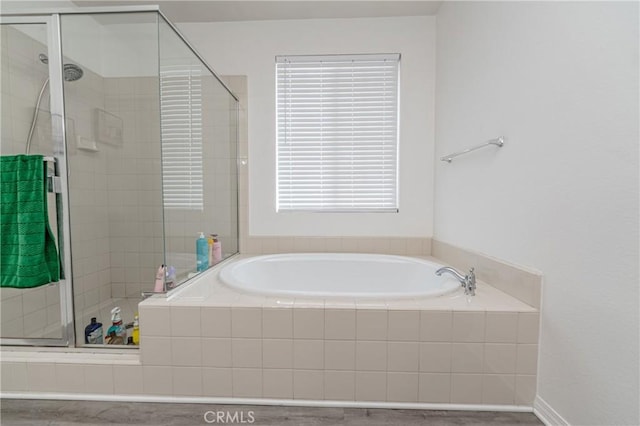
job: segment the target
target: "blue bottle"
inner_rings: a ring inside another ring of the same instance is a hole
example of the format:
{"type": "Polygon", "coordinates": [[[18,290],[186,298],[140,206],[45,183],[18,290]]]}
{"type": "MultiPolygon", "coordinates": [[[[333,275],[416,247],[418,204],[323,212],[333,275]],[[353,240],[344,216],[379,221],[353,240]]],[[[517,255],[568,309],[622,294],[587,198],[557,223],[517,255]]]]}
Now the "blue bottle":
{"type": "Polygon", "coordinates": [[[103,338],[103,334],[102,323],[97,322],[97,318],[93,317],[90,324],[85,327],[85,344],[104,344],[103,338]]]}
{"type": "Polygon", "coordinates": [[[199,237],[196,241],[196,268],[197,272],[205,271],[208,267],[208,243],[205,237],[203,232],[201,232],[199,237]]]}

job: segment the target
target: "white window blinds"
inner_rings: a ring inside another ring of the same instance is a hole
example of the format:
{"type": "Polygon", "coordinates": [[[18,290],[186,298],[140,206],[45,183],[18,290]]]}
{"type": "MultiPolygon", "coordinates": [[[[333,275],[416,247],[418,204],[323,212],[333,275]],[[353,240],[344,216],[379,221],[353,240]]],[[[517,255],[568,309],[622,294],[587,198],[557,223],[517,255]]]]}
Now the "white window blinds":
{"type": "Polygon", "coordinates": [[[201,71],[199,66],[178,65],[162,65],[160,72],[161,110],[163,198],[164,208],[175,208],[197,210],[203,210],[203,168],[202,135],[202,86],[201,71]]]}
{"type": "Polygon", "coordinates": [[[303,210],[310,211],[397,211],[398,117],[398,82],[399,54],[378,55],[284,56],[276,56],[277,128],[277,211],[303,210]]]}

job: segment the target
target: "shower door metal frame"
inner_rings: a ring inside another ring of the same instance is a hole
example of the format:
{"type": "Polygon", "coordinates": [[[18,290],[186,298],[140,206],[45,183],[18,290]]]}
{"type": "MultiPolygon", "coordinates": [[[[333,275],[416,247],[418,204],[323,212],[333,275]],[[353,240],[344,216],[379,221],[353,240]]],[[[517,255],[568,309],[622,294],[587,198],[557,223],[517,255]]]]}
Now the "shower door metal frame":
{"type": "Polygon", "coordinates": [[[49,79],[51,122],[51,131],[56,174],[61,180],[61,193],[56,194],[56,202],[58,237],[58,249],[65,277],[58,281],[60,295],[61,329],[61,338],[10,338],[0,337],[0,344],[11,346],[75,346],[75,332],[73,308],[73,280],[71,256],[70,233],[67,155],[65,140],[66,131],[65,126],[61,35],[60,26],[60,14],[56,13],[46,14],[0,16],[0,25],[41,24],[46,25],[47,33],[47,46],[49,61],[49,79]]]}

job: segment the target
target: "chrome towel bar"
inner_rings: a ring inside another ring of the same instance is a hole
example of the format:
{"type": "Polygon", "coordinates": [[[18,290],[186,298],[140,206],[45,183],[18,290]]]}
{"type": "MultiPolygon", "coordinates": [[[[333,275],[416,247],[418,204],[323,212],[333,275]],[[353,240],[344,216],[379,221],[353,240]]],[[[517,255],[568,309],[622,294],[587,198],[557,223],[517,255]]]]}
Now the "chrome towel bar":
{"type": "Polygon", "coordinates": [[[499,136],[498,138],[492,139],[481,144],[472,147],[465,150],[454,153],[441,157],[441,161],[445,161],[451,163],[454,158],[461,155],[465,154],[490,145],[494,145],[501,148],[504,144],[504,136],[499,136]]]}

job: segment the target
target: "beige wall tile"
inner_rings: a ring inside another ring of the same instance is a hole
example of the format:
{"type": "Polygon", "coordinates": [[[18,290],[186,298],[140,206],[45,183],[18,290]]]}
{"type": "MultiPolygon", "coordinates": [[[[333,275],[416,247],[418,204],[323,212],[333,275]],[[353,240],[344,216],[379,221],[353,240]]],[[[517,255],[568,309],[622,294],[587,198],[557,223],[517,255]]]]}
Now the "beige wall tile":
{"type": "Polygon", "coordinates": [[[482,382],[482,403],[487,404],[512,405],[515,399],[515,375],[489,374],[491,375],[484,375],[482,382]]]}
{"type": "Polygon", "coordinates": [[[387,401],[392,402],[418,402],[419,374],[409,373],[399,373],[389,372],[387,375],[387,401]]]}
{"type": "Polygon", "coordinates": [[[113,365],[113,375],[114,393],[117,395],[134,395],[143,393],[143,366],[134,365],[113,365]]]}
{"type": "Polygon", "coordinates": [[[451,379],[451,403],[458,404],[477,404],[482,403],[482,374],[452,374],[451,379]]]}
{"type": "Polygon", "coordinates": [[[405,246],[406,248],[406,254],[409,256],[421,255],[423,251],[423,242],[421,238],[407,238],[405,246]]]}
{"type": "Polygon", "coordinates": [[[262,241],[262,253],[265,254],[269,254],[278,253],[278,242],[276,237],[265,237],[262,241]]]}
{"type": "Polygon", "coordinates": [[[232,337],[237,338],[258,338],[262,337],[262,309],[252,308],[232,308],[232,320],[231,325],[232,333],[232,337]]]}
{"type": "Polygon", "coordinates": [[[297,308],[293,310],[293,336],[297,339],[324,339],[324,325],[325,321],[324,316],[324,309],[317,309],[309,308],[297,309],[297,308]]]}
{"type": "Polygon", "coordinates": [[[386,401],[387,393],[387,388],[386,384],[387,376],[387,372],[369,372],[357,371],[355,374],[355,397],[356,401],[386,401]]]}
{"type": "Polygon", "coordinates": [[[292,309],[284,308],[264,308],[262,314],[262,324],[263,328],[262,333],[263,338],[293,338],[293,316],[292,309]]]}
{"type": "Polygon", "coordinates": [[[518,329],[518,313],[504,312],[487,312],[485,319],[485,341],[491,343],[515,343],[517,339],[518,329]]]}
{"type": "Polygon", "coordinates": [[[86,393],[107,394],[114,394],[114,365],[84,365],[85,389],[86,393]]]}
{"type": "Polygon", "coordinates": [[[447,373],[420,373],[419,378],[419,386],[418,401],[426,403],[450,403],[451,383],[451,375],[447,373]]]}
{"type": "Polygon", "coordinates": [[[467,269],[472,266],[476,267],[476,273],[479,279],[534,307],[539,308],[541,291],[542,276],[537,272],[518,267],[491,257],[456,247],[433,239],[432,244],[432,255],[458,268],[467,269]]]}
{"type": "Polygon", "coordinates": [[[200,307],[181,307],[171,306],[171,335],[179,337],[192,337],[201,336],[201,316],[200,307]]]}
{"type": "Polygon", "coordinates": [[[477,254],[456,247],[437,240],[432,240],[432,255],[458,268],[461,268],[466,270],[477,265],[477,254]]]}
{"type": "Polygon", "coordinates": [[[518,313],[518,320],[517,343],[522,343],[537,344],[539,336],[539,313],[518,313]]]}
{"type": "Polygon", "coordinates": [[[231,309],[223,307],[201,307],[201,328],[202,336],[207,337],[231,337],[231,309]]]}
{"type": "Polygon", "coordinates": [[[407,254],[407,238],[387,238],[389,244],[388,253],[396,255],[403,255],[403,256],[407,254]]]}
{"type": "Polygon", "coordinates": [[[324,371],[318,370],[293,370],[293,390],[295,399],[299,399],[320,400],[324,399],[324,371]]]}
{"type": "Polygon", "coordinates": [[[340,371],[324,370],[324,394],[325,400],[346,400],[351,401],[355,399],[355,373],[352,371],[340,371]]]}
{"type": "Polygon", "coordinates": [[[537,375],[537,369],[538,345],[522,344],[517,344],[517,366],[516,368],[517,374],[524,375],[537,375]]]}
{"type": "Polygon", "coordinates": [[[258,398],[262,397],[262,369],[242,368],[232,368],[233,382],[233,396],[237,397],[258,398]]]}
{"type": "Polygon", "coordinates": [[[325,250],[330,253],[334,252],[341,252],[342,248],[342,238],[340,237],[326,237],[325,240],[325,250]]]}
{"type": "Polygon", "coordinates": [[[424,342],[451,342],[452,338],[453,320],[453,313],[450,311],[424,311],[420,311],[420,340],[424,342]]]}
{"type": "Polygon", "coordinates": [[[356,370],[361,371],[387,371],[387,341],[356,341],[356,370]]]}
{"type": "Polygon", "coordinates": [[[293,399],[293,371],[288,369],[263,369],[263,397],[268,398],[293,399]]]}
{"type": "Polygon", "coordinates": [[[263,359],[263,368],[278,368],[289,369],[293,368],[293,341],[289,339],[265,339],[262,341],[263,359]]]}
{"type": "Polygon", "coordinates": [[[4,391],[26,391],[28,387],[27,376],[27,364],[22,362],[2,362],[0,365],[0,388],[4,391]]]}
{"type": "Polygon", "coordinates": [[[324,369],[324,341],[320,340],[310,340],[296,339],[293,341],[294,359],[294,369],[324,369]]]}
{"type": "Polygon", "coordinates": [[[143,374],[143,390],[144,394],[159,395],[164,395],[168,396],[173,394],[173,380],[172,367],[150,366],[142,366],[143,374]]]}
{"type": "Polygon", "coordinates": [[[187,366],[198,367],[202,365],[202,340],[199,338],[192,338],[194,337],[181,338],[175,337],[171,339],[171,346],[172,362],[168,365],[177,366],[187,366]]]}
{"type": "Polygon", "coordinates": [[[516,344],[498,344],[486,343],[484,347],[484,372],[494,374],[515,374],[516,370],[516,344]]]}
{"type": "Polygon", "coordinates": [[[358,245],[359,247],[359,239],[355,237],[343,237],[341,241],[341,245],[342,247],[341,252],[353,253],[357,253],[359,250],[358,245]]]}
{"type": "Polygon", "coordinates": [[[232,367],[232,347],[230,338],[202,338],[202,365],[208,367],[217,367],[221,368],[226,367],[232,367]]]}
{"type": "Polygon", "coordinates": [[[141,336],[163,336],[167,337],[170,336],[171,330],[171,313],[169,307],[150,306],[142,305],[140,307],[139,316],[140,332],[141,336]]]}
{"type": "Polygon", "coordinates": [[[356,311],[353,309],[325,309],[325,339],[346,340],[354,340],[356,336],[356,311]]]}
{"type": "Polygon", "coordinates": [[[258,368],[262,367],[262,341],[259,339],[234,339],[232,341],[232,363],[233,367],[254,368],[258,368]]]}
{"type": "Polygon", "coordinates": [[[484,344],[480,343],[452,343],[452,372],[457,373],[482,373],[484,370],[484,344]]]}
{"type": "Polygon", "coordinates": [[[532,406],[534,402],[536,391],[536,376],[524,375],[516,375],[515,380],[515,404],[518,405],[532,406]]]}
{"type": "Polygon", "coordinates": [[[168,337],[152,337],[142,336],[140,348],[141,362],[145,365],[171,365],[172,355],[172,339],[168,337]]]}
{"type": "Polygon", "coordinates": [[[232,370],[227,368],[202,368],[203,396],[214,397],[230,397],[233,395],[232,390],[232,385],[233,381],[232,374],[232,370]]]}
{"type": "Polygon", "coordinates": [[[257,255],[262,254],[262,239],[258,237],[253,237],[247,236],[245,240],[245,244],[242,248],[242,252],[248,254],[255,254],[257,255]]]}
{"type": "Polygon", "coordinates": [[[55,364],[55,372],[57,384],[56,389],[58,392],[81,393],[85,393],[85,387],[84,366],[80,364],[55,364]]]}
{"type": "Polygon", "coordinates": [[[394,372],[417,372],[419,368],[419,352],[420,350],[419,343],[407,342],[388,342],[387,346],[388,350],[387,361],[387,370],[394,372]]]}
{"type": "Polygon", "coordinates": [[[388,339],[398,341],[418,341],[420,333],[420,318],[419,311],[388,311],[388,339]]]}
{"type": "Polygon", "coordinates": [[[203,386],[202,369],[199,367],[172,367],[173,383],[173,395],[178,396],[202,396],[203,392],[203,386]]]}
{"type": "Polygon", "coordinates": [[[325,340],[324,345],[325,354],[324,357],[324,368],[328,370],[355,370],[355,341],[325,340]]]}
{"type": "Polygon", "coordinates": [[[443,373],[447,373],[451,371],[452,354],[451,343],[420,343],[420,372],[443,373]]]}
{"type": "Polygon", "coordinates": [[[356,312],[356,338],[359,340],[387,340],[388,332],[388,319],[386,310],[364,310],[358,309],[356,312]]]}
{"type": "Polygon", "coordinates": [[[294,251],[294,241],[293,237],[277,237],[277,249],[279,253],[290,253],[294,251]]]}
{"type": "Polygon", "coordinates": [[[453,312],[453,321],[452,342],[483,342],[485,337],[485,312],[453,312]]]}
{"type": "Polygon", "coordinates": [[[58,391],[55,364],[51,363],[27,363],[27,382],[29,391],[44,392],[58,391]]]}

